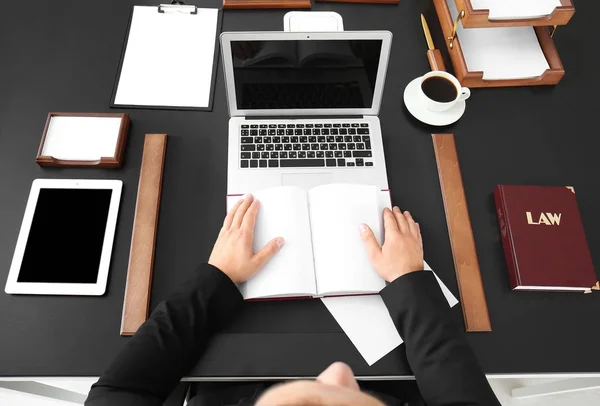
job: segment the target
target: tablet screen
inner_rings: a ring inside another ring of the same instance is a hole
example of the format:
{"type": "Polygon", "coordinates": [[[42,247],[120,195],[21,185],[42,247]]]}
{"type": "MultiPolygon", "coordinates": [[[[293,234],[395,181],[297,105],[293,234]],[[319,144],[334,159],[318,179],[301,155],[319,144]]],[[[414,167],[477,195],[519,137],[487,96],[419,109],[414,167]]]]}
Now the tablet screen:
{"type": "Polygon", "coordinates": [[[47,189],[41,188],[39,194],[17,281],[39,283],[64,283],[93,284],[97,281],[112,193],[112,189],[47,189]]]}

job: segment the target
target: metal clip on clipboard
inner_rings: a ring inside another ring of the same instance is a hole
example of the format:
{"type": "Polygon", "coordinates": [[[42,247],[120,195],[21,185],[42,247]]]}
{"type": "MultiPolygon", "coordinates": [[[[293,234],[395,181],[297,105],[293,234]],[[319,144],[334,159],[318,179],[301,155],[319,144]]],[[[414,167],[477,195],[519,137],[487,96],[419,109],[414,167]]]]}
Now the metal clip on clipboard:
{"type": "Polygon", "coordinates": [[[185,5],[183,1],[174,0],[169,4],[160,4],[158,7],[158,13],[174,13],[193,14],[197,14],[197,10],[198,10],[196,5],[185,5]]]}

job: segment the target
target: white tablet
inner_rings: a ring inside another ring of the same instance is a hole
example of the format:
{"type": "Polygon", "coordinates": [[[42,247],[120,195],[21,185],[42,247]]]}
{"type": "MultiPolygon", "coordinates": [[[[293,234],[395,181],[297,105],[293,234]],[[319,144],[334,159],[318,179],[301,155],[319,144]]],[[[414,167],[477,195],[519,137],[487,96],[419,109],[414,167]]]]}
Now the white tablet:
{"type": "Polygon", "coordinates": [[[76,180],[38,179],[33,182],[9,273],[5,291],[11,294],[77,295],[101,295],[105,293],[122,187],[122,182],[118,180],[76,180]]]}

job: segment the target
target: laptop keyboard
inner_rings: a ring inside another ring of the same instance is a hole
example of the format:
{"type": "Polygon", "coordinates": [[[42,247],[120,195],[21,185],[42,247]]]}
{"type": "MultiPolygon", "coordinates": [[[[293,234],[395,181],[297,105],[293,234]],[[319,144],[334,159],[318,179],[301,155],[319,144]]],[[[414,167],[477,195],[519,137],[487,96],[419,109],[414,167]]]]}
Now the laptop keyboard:
{"type": "Polygon", "coordinates": [[[371,144],[369,123],[336,123],[316,122],[297,124],[241,124],[240,129],[240,168],[258,168],[328,167],[370,167],[374,166],[371,144]]]}

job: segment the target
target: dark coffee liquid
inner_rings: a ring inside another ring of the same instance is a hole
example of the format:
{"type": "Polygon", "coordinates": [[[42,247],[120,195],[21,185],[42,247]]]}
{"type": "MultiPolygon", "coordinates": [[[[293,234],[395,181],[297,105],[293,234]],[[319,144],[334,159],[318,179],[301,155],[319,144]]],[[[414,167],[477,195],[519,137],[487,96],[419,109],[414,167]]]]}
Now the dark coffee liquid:
{"type": "Polygon", "coordinates": [[[440,76],[431,76],[423,81],[421,85],[423,93],[432,100],[443,103],[454,101],[458,95],[456,87],[452,82],[445,78],[440,76]]]}

